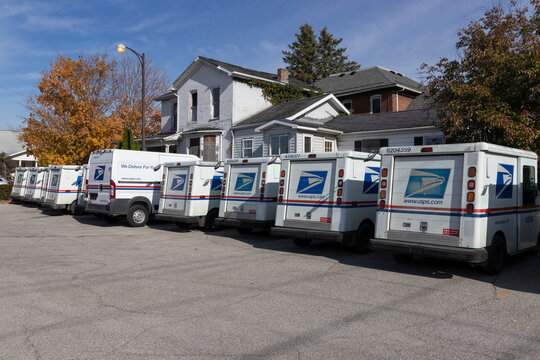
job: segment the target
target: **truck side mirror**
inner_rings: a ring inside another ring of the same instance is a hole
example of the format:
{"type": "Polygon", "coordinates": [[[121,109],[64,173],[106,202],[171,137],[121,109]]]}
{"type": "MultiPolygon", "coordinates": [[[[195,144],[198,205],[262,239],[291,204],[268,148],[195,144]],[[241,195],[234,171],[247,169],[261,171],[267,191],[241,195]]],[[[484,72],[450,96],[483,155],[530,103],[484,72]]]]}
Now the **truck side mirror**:
{"type": "Polygon", "coordinates": [[[156,165],[153,169],[154,171],[158,171],[161,167],[161,164],[156,165]]]}
{"type": "Polygon", "coordinates": [[[371,160],[379,153],[374,150],[373,149],[365,160],[364,158],[364,162],[366,162],[371,160]]]}
{"type": "Polygon", "coordinates": [[[270,165],[276,162],[278,158],[278,156],[274,156],[268,163],[268,165],[270,165]]]}
{"type": "Polygon", "coordinates": [[[214,169],[215,170],[216,170],[220,167],[223,162],[222,161],[218,161],[215,166],[214,169]]]}

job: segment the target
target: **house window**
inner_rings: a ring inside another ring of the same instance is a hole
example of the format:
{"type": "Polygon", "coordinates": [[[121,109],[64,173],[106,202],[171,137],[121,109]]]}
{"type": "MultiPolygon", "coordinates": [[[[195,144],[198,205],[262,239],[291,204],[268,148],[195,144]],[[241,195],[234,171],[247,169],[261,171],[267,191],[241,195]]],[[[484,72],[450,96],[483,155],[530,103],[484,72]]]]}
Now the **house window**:
{"type": "Polygon", "coordinates": [[[216,87],[212,89],[212,118],[214,119],[218,119],[220,115],[220,87],[216,87]]]}
{"type": "Polygon", "coordinates": [[[444,142],[444,140],[442,136],[428,136],[424,137],[424,145],[428,145],[443,144],[444,142]]]}
{"type": "Polygon", "coordinates": [[[307,153],[312,152],[312,136],[304,135],[304,152],[307,153]]]}
{"type": "Polygon", "coordinates": [[[376,151],[378,152],[381,147],[387,147],[388,145],[388,141],[387,137],[382,139],[372,139],[362,140],[361,143],[361,151],[366,152],[376,151]]]}
{"type": "Polygon", "coordinates": [[[382,99],[381,95],[375,95],[370,98],[371,108],[370,106],[370,111],[372,114],[375,113],[380,113],[381,111],[381,105],[382,99]]]}
{"type": "Polygon", "coordinates": [[[354,141],[354,151],[362,151],[362,141],[360,140],[358,141],[354,141]]]}
{"type": "Polygon", "coordinates": [[[334,150],[334,140],[330,139],[325,139],[325,152],[333,152],[334,150]]]}
{"type": "Polygon", "coordinates": [[[197,92],[195,91],[194,90],[191,94],[191,120],[192,122],[196,122],[197,120],[197,92]]]}
{"type": "Polygon", "coordinates": [[[286,153],[290,152],[289,151],[289,135],[278,135],[274,136],[270,136],[270,154],[273,155],[278,155],[286,153]]]}
{"type": "Polygon", "coordinates": [[[346,109],[350,111],[351,109],[352,111],[352,100],[348,99],[349,100],[342,100],[342,104],[344,105],[346,109]]]}
{"type": "Polygon", "coordinates": [[[175,101],[172,105],[171,114],[171,130],[172,132],[176,132],[177,128],[177,104],[175,101]]]}
{"type": "Polygon", "coordinates": [[[189,148],[188,150],[189,154],[194,155],[200,157],[200,139],[199,137],[189,138],[189,148]]]}
{"type": "Polygon", "coordinates": [[[251,139],[243,139],[242,142],[242,157],[249,158],[253,156],[253,139],[249,138],[251,139]]]}
{"type": "Polygon", "coordinates": [[[417,136],[419,137],[414,137],[414,145],[416,146],[420,146],[424,144],[423,142],[424,140],[422,136],[417,136]]]}

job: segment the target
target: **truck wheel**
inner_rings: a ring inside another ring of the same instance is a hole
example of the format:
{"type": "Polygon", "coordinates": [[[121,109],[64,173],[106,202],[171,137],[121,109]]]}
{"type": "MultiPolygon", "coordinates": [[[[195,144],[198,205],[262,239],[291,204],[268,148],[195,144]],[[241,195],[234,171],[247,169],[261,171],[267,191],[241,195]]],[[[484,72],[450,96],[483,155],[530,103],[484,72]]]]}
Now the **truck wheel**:
{"type": "Polygon", "coordinates": [[[250,234],[252,232],[252,228],[238,227],[237,230],[240,234],[250,234]]]}
{"type": "Polygon", "coordinates": [[[76,205],[76,200],[74,201],[68,206],[68,210],[71,215],[75,215],[76,213],[76,209],[77,203],[76,205]]]}
{"type": "Polygon", "coordinates": [[[215,220],[218,216],[218,209],[213,209],[208,212],[208,213],[205,218],[203,229],[206,231],[210,232],[216,230],[215,220]]]}
{"type": "Polygon", "coordinates": [[[149,215],[148,211],[145,206],[141,205],[133,205],[130,209],[127,215],[127,220],[130,226],[135,227],[140,227],[146,225],[147,221],[148,221],[149,215]]]}
{"type": "Polygon", "coordinates": [[[365,253],[369,252],[370,248],[370,240],[373,236],[373,229],[371,225],[367,223],[362,224],[354,235],[355,239],[354,240],[354,244],[352,250],[357,253],[365,253]]]}
{"type": "Polygon", "coordinates": [[[401,253],[394,253],[393,256],[394,260],[399,263],[409,263],[413,261],[413,255],[409,254],[401,253]]]}
{"type": "Polygon", "coordinates": [[[308,247],[311,243],[312,240],[311,239],[295,238],[293,240],[294,244],[300,247],[308,247]]]}
{"type": "Polygon", "coordinates": [[[505,259],[507,254],[506,249],[506,245],[504,239],[499,235],[495,235],[492,241],[491,246],[487,249],[488,253],[488,258],[487,262],[483,268],[483,271],[487,274],[491,275],[495,275],[499,273],[502,269],[504,265],[505,259]]]}

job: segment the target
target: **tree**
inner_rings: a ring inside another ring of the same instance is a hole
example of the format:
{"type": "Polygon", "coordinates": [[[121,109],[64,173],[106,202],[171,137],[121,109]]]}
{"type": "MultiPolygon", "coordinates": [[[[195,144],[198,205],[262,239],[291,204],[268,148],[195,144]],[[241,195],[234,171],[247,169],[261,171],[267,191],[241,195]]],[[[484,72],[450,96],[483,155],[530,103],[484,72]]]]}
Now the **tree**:
{"type": "Polygon", "coordinates": [[[343,38],[336,39],[327,31],[327,27],[324,27],[321,31],[318,40],[318,49],[317,49],[319,56],[316,71],[318,79],[321,79],[329,76],[329,75],[342,72],[358,70],[361,66],[353,61],[348,61],[348,57],[344,55],[346,48],[338,48],[338,45],[342,42],[343,38]]]}
{"type": "Polygon", "coordinates": [[[23,122],[23,129],[20,138],[26,145],[27,151],[38,158],[39,163],[43,165],[56,164],[85,164],[90,153],[95,150],[109,147],[112,141],[117,140],[123,126],[112,114],[116,97],[115,62],[108,59],[107,55],[96,55],[88,57],[80,56],[74,59],[60,55],[51,64],[51,69],[43,73],[43,77],[38,84],[38,94],[27,99],[27,108],[30,112],[23,122]]]}
{"type": "Polygon", "coordinates": [[[513,0],[508,10],[498,6],[486,11],[480,20],[473,21],[458,33],[459,39],[456,45],[459,55],[457,60],[442,58],[434,66],[422,65],[426,76],[428,91],[438,108],[441,121],[440,127],[446,134],[449,142],[470,142],[483,141],[535,151],[540,151],[539,137],[540,131],[539,117],[540,107],[540,4],[538,0],[531,0],[532,10],[518,7],[513,0]]]}
{"type": "Polygon", "coordinates": [[[118,144],[118,149],[137,150],[139,150],[139,145],[134,140],[133,132],[130,128],[126,127],[123,134],[122,138],[118,144]]]}
{"type": "Polygon", "coordinates": [[[353,61],[348,61],[348,57],[344,55],[346,48],[337,48],[343,39],[336,39],[328,31],[326,27],[321,30],[318,38],[315,37],[315,33],[310,25],[306,24],[300,26],[300,33],[295,35],[297,40],[288,45],[290,51],[283,51],[284,56],[283,60],[286,64],[291,76],[307,83],[312,84],[321,79],[331,74],[346,71],[351,71],[359,69],[360,65],[353,61]]]}

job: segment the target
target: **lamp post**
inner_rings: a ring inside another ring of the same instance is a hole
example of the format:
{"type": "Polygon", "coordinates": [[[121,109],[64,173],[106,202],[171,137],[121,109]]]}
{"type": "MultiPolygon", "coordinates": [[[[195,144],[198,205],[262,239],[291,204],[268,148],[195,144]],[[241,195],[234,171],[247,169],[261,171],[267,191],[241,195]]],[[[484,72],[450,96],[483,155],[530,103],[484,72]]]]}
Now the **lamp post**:
{"type": "Polygon", "coordinates": [[[142,126],[141,133],[142,137],[142,150],[146,152],[145,131],[145,122],[146,124],[145,117],[145,53],[140,54],[134,50],[128,47],[123,44],[117,44],[117,51],[122,54],[126,51],[124,50],[127,49],[134,53],[137,57],[141,64],[142,80],[141,110],[142,126]]]}

